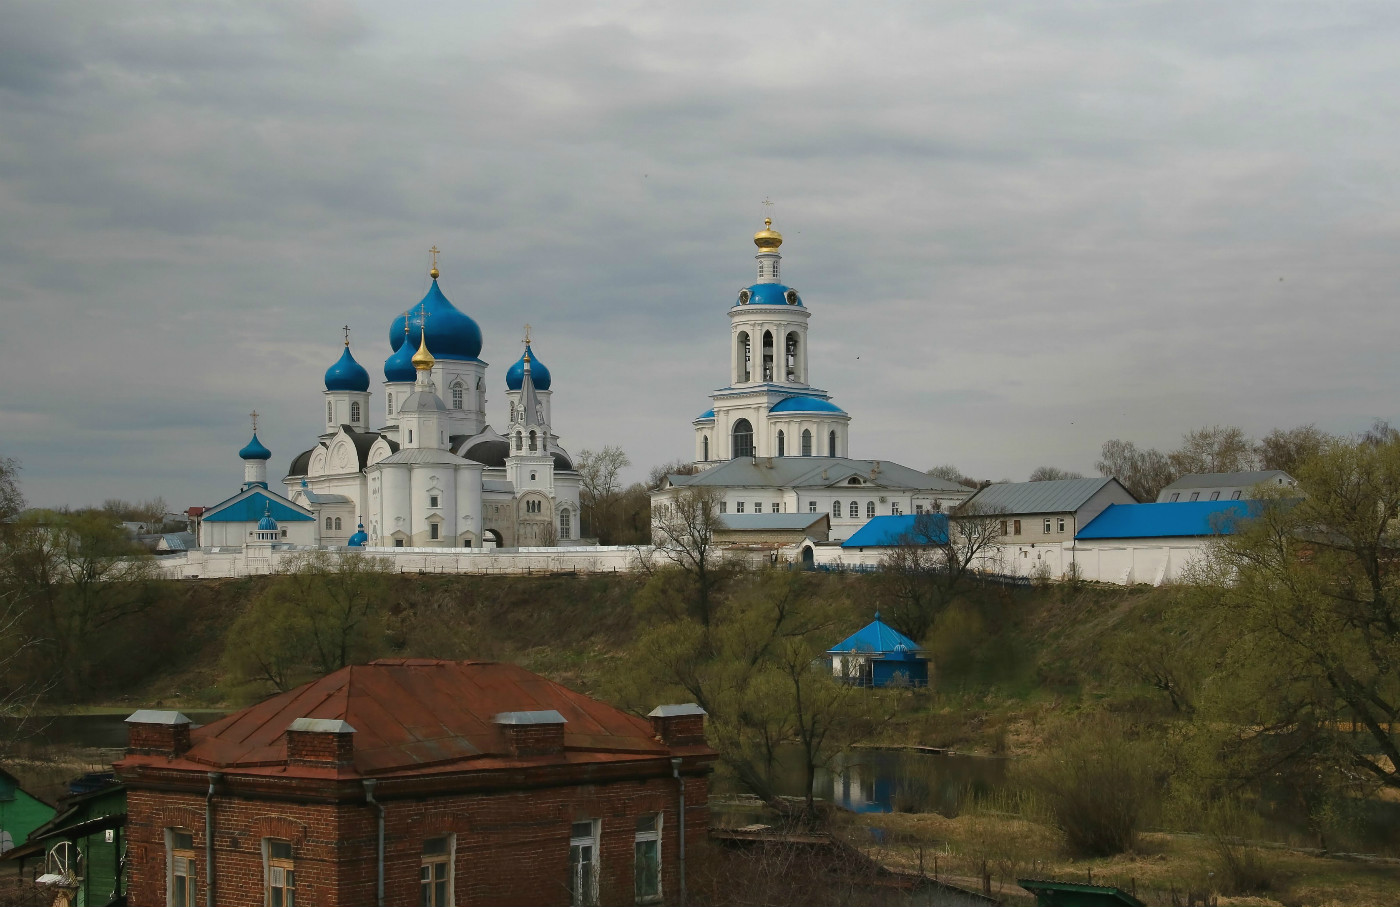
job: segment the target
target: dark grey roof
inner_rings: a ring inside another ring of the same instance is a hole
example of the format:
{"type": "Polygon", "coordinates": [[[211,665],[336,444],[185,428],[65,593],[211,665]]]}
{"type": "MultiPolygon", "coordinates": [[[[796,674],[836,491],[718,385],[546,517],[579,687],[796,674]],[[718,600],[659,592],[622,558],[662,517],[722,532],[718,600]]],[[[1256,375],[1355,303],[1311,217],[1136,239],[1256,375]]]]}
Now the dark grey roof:
{"type": "Polygon", "coordinates": [[[398,451],[378,461],[374,465],[407,463],[412,464],[429,464],[462,465],[467,461],[447,450],[416,448],[398,451]]]}
{"type": "Polygon", "coordinates": [[[860,460],[847,458],[803,457],[745,458],[733,459],[694,475],[668,477],[672,486],[761,487],[825,487],[846,484],[853,477],[859,478],[862,485],[895,489],[919,490],[953,494],[968,494],[968,488],[889,461],[860,460]]]}
{"type": "Polygon", "coordinates": [[[297,455],[293,460],[286,475],[290,477],[307,475],[310,459],[317,447],[313,447],[297,455]]]}
{"type": "Polygon", "coordinates": [[[829,519],[825,513],[810,513],[801,513],[723,514],[719,519],[725,530],[734,531],[757,531],[768,530],[801,531],[829,519]]]}
{"type": "Polygon", "coordinates": [[[1265,470],[1185,475],[1166,486],[1162,491],[1178,491],[1183,489],[1229,487],[1250,487],[1264,483],[1278,484],[1277,479],[1284,478],[1284,484],[1293,484],[1294,478],[1283,470],[1265,470]]]}
{"type": "Polygon", "coordinates": [[[968,507],[980,507],[987,513],[1022,514],[1072,512],[1077,510],[1109,483],[1117,482],[1112,476],[1035,482],[1007,483],[993,484],[985,487],[969,500],[968,507]]]}
{"type": "Polygon", "coordinates": [[[488,438],[474,443],[460,454],[469,459],[487,466],[501,467],[505,465],[505,461],[509,454],[510,450],[508,441],[488,438]]]}
{"type": "Polygon", "coordinates": [[[314,492],[309,489],[302,489],[302,494],[308,502],[316,504],[342,504],[351,503],[351,499],[345,495],[320,493],[314,492]]]}

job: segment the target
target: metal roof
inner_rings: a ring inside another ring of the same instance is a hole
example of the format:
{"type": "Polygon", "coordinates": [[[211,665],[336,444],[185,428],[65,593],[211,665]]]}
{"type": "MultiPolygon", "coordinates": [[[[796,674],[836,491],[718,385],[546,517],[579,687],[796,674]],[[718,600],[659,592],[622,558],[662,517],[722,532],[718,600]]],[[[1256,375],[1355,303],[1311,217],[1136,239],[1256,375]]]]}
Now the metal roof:
{"type": "Polygon", "coordinates": [[[352,502],[350,498],[346,496],[337,494],[319,493],[306,489],[302,489],[302,495],[308,502],[318,504],[344,504],[352,502]]]}
{"type": "Polygon", "coordinates": [[[917,651],[921,648],[913,640],[882,622],[877,611],[876,619],[829,650],[828,653],[843,653],[847,652],[868,653],[886,653],[898,651],[917,651]]]}
{"type": "Polygon", "coordinates": [[[674,475],[668,477],[672,486],[765,487],[825,487],[847,484],[852,477],[860,478],[860,487],[877,487],[969,494],[968,488],[889,461],[861,460],[846,458],[816,457],[790,457],[750,458],[744,457],[729,460],[697,474],[688,476],[674,475]]]}
{"type": "Polygon", "coordinates": [[[206,509],[201,519],[205,522],[258,522],[268,515],[281,522],[314,520],[314,516],[299,505],[259,486],[243,490],[237,495],[206,509]]]}
{"type": "Polygon", "coordinates": [[[1258,515],[1262,508],[1259,502],[1241,501],[1205,501],[1200,502],[1125,504],[1112,504],[1077,532],[1076,539],[1094,539],[1195,537],[1231,534],[1241,520],[1258,515]]]}
{"type": "Polygon", "coordinates": [[[908,536],[918,543],[946,544],[947,540],[948,517],[943,514],[915,514],[908,515],[878,516],[869,520],[841,544],[843,548],[880,547],[890,547],[898,545],[908,536]],[[923,526],[917,522],[922,519],[923,526]]]}
{"type": "Polygon", "coordinates": [[[1267,470],[1263,471],[1251,471],[1197,474],[1183,476],[1165,487],[1163,491],[1178,491],[1184,489],[1230,487],[1240,486],[1249,487],[1265,483],[1292,485],[1295,481],[1291,475],[1282,470],[1267,470]]]}
{"type": "Polygon", "coordinates": [[[564,719],[564,753],[554,758],[570,762],[665,757],[672,751],[656,740],[649,720],[626,713],[511,664],[420,659],[387,659],[343,669],[191,731],[191,748],[180,757],[128,755],[119,765],[158,764],[164,768],[275,773],[280,777],[315,774],[323,769],[287,765],[286,729],[297,719],[340,720],[354,727],[353,768],[342,770],[342,774],[380,777],[431,772],[502,768],[520,764],[496,719],[503,713],[552,711],[564,719]]]}
{"type": "Polygon", "coordinates": [[[685,703],[683,704],[670,704],[658,706],[648,713],[648,717],[669,717],[702,716],[708,713],[696,703],[685,703]]]}
{"type": "Polygon", "coordinates": [[[731,531],[747,531],[778,530],[801,531],[809,528],[828,519],[827,514],[823,513],[767,513],[745,514],[722,514],[719,519],[724,529],[731,531]]]}
{"type": "Polygon", "coordinates": [[[445,450],[425,448],[412,448],[398,451],[376,462],[373,466],[404,463],[411,464],[458,465],[479,465],[476,461],[463,458],[445,450]]]}
{"type": "Polygon", "coordinates": [[[1025,514],[1071,512],[1076,511],[1109,483],[1118,483],[1112,476],[1032,482],[1003,483],[986,486],[969,500],[969,506],[981,506],[986,513],[1025,514]]]}
{"type": "Polygon", "coordinates": [[[142,709],[135,712],[124,720],[127,724],[180,725],[191,725],[191,720],[179,711],[142,709]]]}

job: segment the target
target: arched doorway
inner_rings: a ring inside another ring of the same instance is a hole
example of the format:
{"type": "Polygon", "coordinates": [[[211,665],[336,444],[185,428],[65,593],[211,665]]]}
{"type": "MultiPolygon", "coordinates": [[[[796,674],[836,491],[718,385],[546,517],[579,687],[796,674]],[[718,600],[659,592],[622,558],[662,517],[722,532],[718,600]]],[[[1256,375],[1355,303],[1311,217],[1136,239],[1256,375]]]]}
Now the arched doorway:
{"type": "Polygon", "coordinates": [[[731,455],[734,458],[754,456],[754,448],[753,429],[750,422],[746,419],[739,419],[733,424],[731,455]]]}
{"type": "Polygon", "coordinates": [[[503,547],[502,542],[502,537],[498,531],[493,529],[486,529],[483,534],[482,548],[498,548],[503,547]]]}
{"type": "Polygon", "coordinates": [[[803,547],[801,553],[801,557],[803,569],[808,570],[814,569],[814,549],[809,545],[803,547]]]}

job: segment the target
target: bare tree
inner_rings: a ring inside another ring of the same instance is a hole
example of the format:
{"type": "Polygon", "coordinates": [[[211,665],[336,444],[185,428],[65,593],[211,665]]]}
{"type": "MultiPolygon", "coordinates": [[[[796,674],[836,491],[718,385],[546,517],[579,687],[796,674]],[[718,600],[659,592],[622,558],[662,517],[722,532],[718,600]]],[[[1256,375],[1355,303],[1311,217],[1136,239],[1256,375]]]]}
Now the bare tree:
{"type": "Polygon", "coordinates": [[[916,514],[913,526],[884,558],[881,577],[889,596],[886,612],[890,624],[912,639],[921,640],[927,635],[938,615],[965,586],[1001,533],[1003,517],[972,500],[955,510],[951,519],[941,514],[916,514]]]}
{"type": "Polygon", "coordinates": [[[648,490],[655,490],[660,488],[664,480],[671,475],[681,475],[685,476],[697,474],[701,470],[694,463],[682,460],[678,460],[654,466],[649,472],[647,486],[648,490]]]}
{"type": "Polygon", "coordinates": [[[1102,475],[1115,477],[1140,501],[1146,502],[1155,501],[1161,489],[1176,479],[1180,474],[1174,466],[1168,456],[1155,449],[1138,449],[1133,442],[1114,439],[1104,442],[1101,451],[1101,458],[1095,466],[1102,475]]]}
{"type": "Polygon", "coordinates": [[[1039,466],[1030,475],[1028,481],[1033,482],[1083,478],[1082,474],[1052,466],[1039,466]]]}
{"type": "Polygon", "coordinates": [[[1322,454],[1331,437],[1311,424],[1288,430],[1274,429],[1258,442],[1255,451],[1259,467],[1268,470],[1279,469],[1294,475],[1304,461],[1322,454]]]}
{"type": "Polygon", "coordinates": [[[654,541],[661,555],[682,571],[689,583],[691,610],[703,626],[709,627],[714,607],[714,593],[725,576],[722,559],[714,537],[722,527],[720,508],[721,494],[711,486],[686,487],[664,504],[653,520],[654,541]]]}
{"type": "Polygon", "coordinates": [[[1257,464],[1254,444],[1239,427],[1217,425],[1193,430],[1186,433],[1179,448],[1170,455],[1171,464],[1179,475],[1246,471],[1254,469],[1257,464]]]}
{"type": "Polygon", "coordinates": [[[926,471],[927,475],[963,485],[972,488],[977,488],[980,483],[966,475],[957,467],[951,464],[936,466],[926,471]]]}
{"type": "Polygon", "coordinates": [[[575,460],[575,469],[580,474],[581,485],[580,489],[581,529],[586,534],[598,537],[604,544],[615,543],[615,512],[617,499],[621,490],[620,474],[623,469],[631,465],[630,460],[620,447],[609,445],[598,451],[581,450],[575,460]]]}

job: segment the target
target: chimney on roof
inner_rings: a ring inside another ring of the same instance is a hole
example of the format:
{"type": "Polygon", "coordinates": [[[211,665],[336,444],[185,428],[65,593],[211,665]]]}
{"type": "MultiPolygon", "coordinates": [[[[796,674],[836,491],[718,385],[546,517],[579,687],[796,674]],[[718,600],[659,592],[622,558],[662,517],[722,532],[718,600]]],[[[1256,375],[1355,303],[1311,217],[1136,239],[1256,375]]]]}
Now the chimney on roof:
{"type": "Polygon", "coordinates": [[[520,756],[552,755],[562,753],[564,749],[564,726],[567,720],[556,710],[501,712],[493,720],[501,729],[511,755],[520,756]]]}
{"type": "Polygon", "coordinates": [[[704,724],[706,711],[695,703],[660,705],[648,714],[657,738],[666,745],[705,745],[704,724]]]}
{"type": "Polygon", "coordinates": [[[143,710],[135,712],[124,721],[128,726],[128,753],[144,755],[163,755],[174,758],[184,754],[191,746],[190,736],[191,720],[178,711],[143,710]]]}
{"type": "Polygon", "coordinates": [[[343,720],[300,718],[292,722],[286,732],[288,764],[326,766],[350,766],[353,762],[353,736],[355,729],[343,720]]]}

